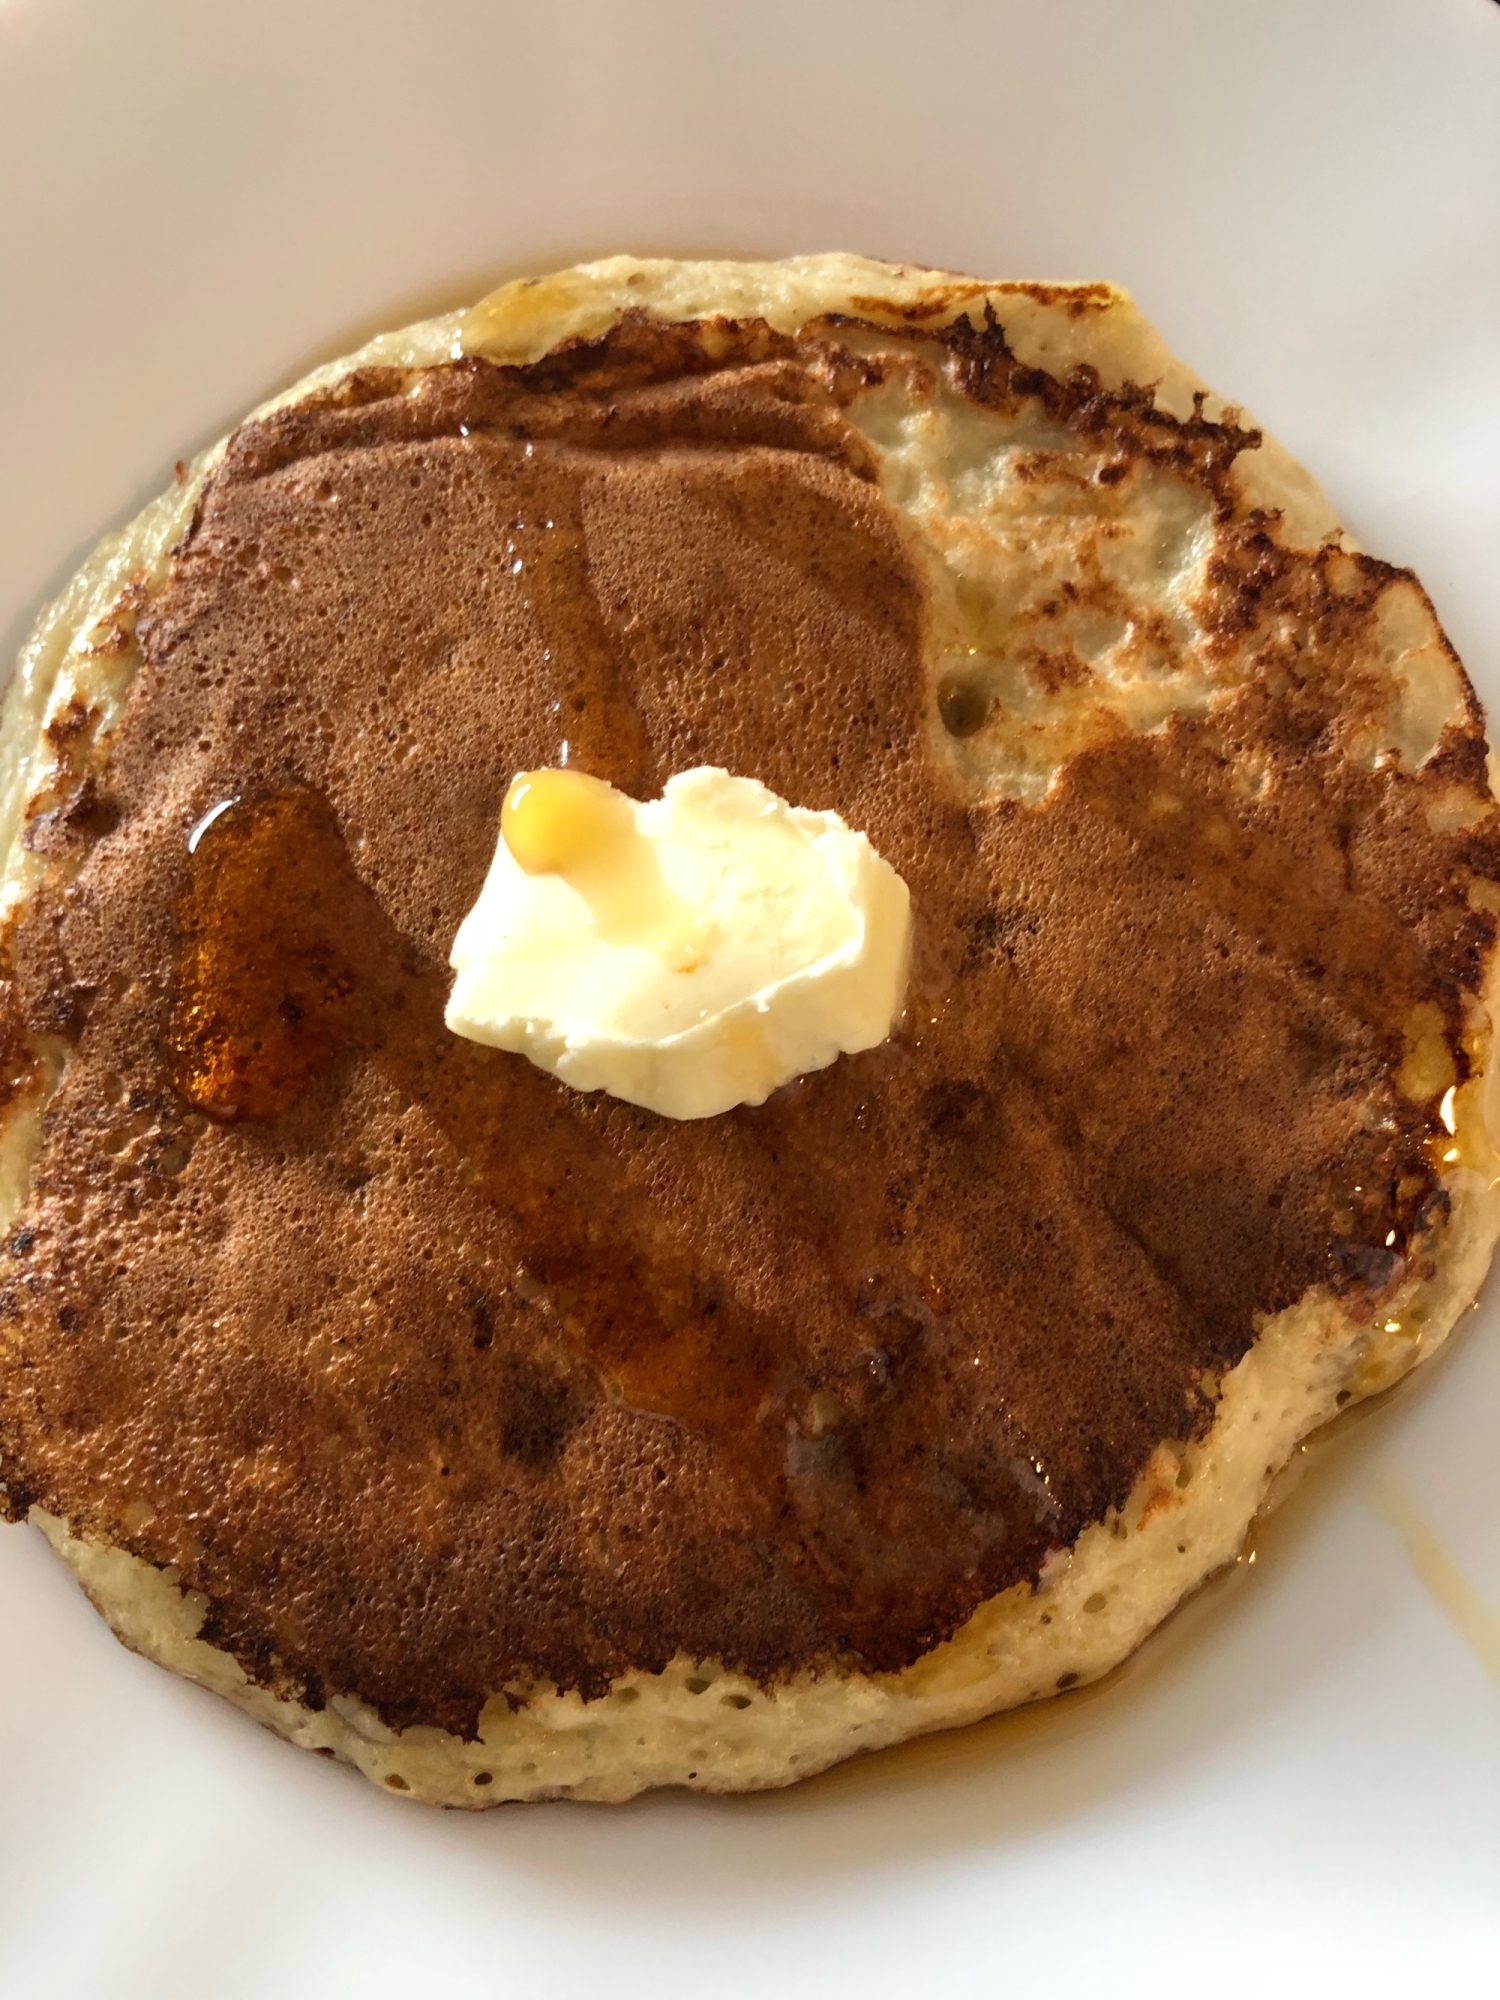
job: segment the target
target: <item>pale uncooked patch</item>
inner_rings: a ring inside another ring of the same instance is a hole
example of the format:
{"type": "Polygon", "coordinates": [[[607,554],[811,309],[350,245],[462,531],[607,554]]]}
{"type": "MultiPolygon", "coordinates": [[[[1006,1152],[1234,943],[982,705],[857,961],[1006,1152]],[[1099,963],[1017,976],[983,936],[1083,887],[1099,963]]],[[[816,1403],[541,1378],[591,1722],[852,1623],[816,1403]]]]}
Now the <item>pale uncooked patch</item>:
{"type": "MultiPolygon", "coordinates": [[[[394,1734],[361,1701],[338,1693],[318,1711],[250,1681],[234,1658],[198,1638],[206,1603],[125,1551],[71,1536],[65,1522],[32,1513],[126,1645],[219,1692],[292,1741],[339,1755],[391,1790],[435,1803],[477,1806],[518,1798],[622,1799],[663,1783],[726,1791],[784,1784],[861,1750],[963,1722],[1107,1673],[1197,1584],[1234,1557],[1275,1476],[1299,1442],[1351,1399],[1383,1390],[1441,1344],[1482,1280],[1500,1224],[1489,1010],[1476,1002],[1467,1038],[1477,1081],[1458,1092],[1450,1213],[1432,1277],[1411,1284],[1376,1325],[1360,1325],[1320,1289],[1261,1326],[1254,1345],[1224,1382],[1213,1429],[1193,1446],[1161,1445],[1121,1513],[1087,1529],[1032,1590],[1021,1585],[981,1606],[958,1634],[898,1675],[807,1674],[770,1692],[711,1663],[679,1658],[662,1675],[626,1675],[596,1702],[544,1687],[496,1692],[473,1744],[429,1727],[394,1734]]],[[[960,404],[929,343],[903,340],[900,329],[994,310],[1018,359],[1058,376],[1087,363],[1109,390],[1148,382],[1171,415],[1241,416],[1174,360],[1126,294],[1114,288],[995,284],[840,255],[759,266],[619,258],[504,289],[477,307],[383,336],[276,397],[263,411],[330,387],[356,365],[420,368],[470,351],[511,363],[538,358],[566,338],[597,336],[633,308],[662,319],[760,315],[783,332],[838,312],[891,327],[878,342],[933,378],[930,394],[905,409],[876,389],[850,411],[875,446],[883,485],[933,586],[929,673],[974,672],[1014,698],[1018,726],[970,745],[933,733],[960,783],[1037,799],[1064,760],[1111,728],[1154,729],[1174,713],[1201,713],[1232,684],[1210,656],[1192,609],[1210,530],[1197,490],[1145,470],[1115,496],[1120,547],[1099,542],[1099,487],[1085,506],[1067,502],[1090,485],[1088,447],[1027,409],[1009,418],[960,404]],[[1008,550],[1023,540],[1040,577],[1089,569],[1099,586],[1070,640],[1091,667],[1089,684],[1049,694],[1009,673],[1004,642],[1031,606],[1010,601],[1008,550]],[[1040,479],[1013,478],[1017,452],[1054,456],[1040,479]],[[1140,615],[1112,621],[1106,604],[1118,592],[1140,615]]],[[[0,729],[0,915],[14,913],[45,865],[15,837],[21,821],[67,782],[70,757],[104,763],[137,660],[133,612],[160,583],[222,443],[127,528],[105,539],[39,623],[21,658],[0,729]],[[58,747],[46,727],[76,704],[87,720],[58,747]]],[[[1420,765],[1463,710],[1462,679],[1425,595],[1403,580],[1381,602],[1388,711],[1368,751],[1420,765]]],[[[1314,482],[1269,440],[1236,459],[1229,481],[1239,507],[1280,510],[1272,532],[1290,546],[1352,548],[1314,482]]],[[[10,1108],[0,1132],[0,1225],[24,1202],[46,1096],[67,1054],[59,1043],[48,1077],[10,1108]]],[[[1435,803],[1459,824],[1486,802],[1469,795],[1435,803]]]]}

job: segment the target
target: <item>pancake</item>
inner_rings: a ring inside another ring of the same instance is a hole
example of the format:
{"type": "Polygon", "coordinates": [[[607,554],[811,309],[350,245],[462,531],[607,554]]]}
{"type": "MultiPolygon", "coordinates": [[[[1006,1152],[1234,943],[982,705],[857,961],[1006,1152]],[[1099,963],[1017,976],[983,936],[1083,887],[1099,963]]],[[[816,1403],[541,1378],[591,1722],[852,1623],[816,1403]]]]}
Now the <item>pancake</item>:
{"type": "Polygon", "coordinates": [[[24,652],[4,720],[4,1265],[0,1277],[0,1499],[47,1534],[124,1642],[394,1790],[444,1805],[778,1785],[870,1748],[1098,1678],[1235,1551],[1298,1440],[1436,1350],[1480,1284],[1500,1221],[1488,1099],[1500,832],[1478,703],[1416,579],[1355,549],[1308,476],[1169,357],[1115,288],[996,284],[828,256],[762,266],[613,261],[544,279],[375,343],[256,413],[90,562],[24,652]],[[684,1124],[562,1083],[445,1030],[449,945],[485,874],[510,776],[560,759],[649,798],[675,770],[718,764],[865,832],[911,887],[915,931],[908,1007],[888,1042],[727,1114],[684,1124]]]}

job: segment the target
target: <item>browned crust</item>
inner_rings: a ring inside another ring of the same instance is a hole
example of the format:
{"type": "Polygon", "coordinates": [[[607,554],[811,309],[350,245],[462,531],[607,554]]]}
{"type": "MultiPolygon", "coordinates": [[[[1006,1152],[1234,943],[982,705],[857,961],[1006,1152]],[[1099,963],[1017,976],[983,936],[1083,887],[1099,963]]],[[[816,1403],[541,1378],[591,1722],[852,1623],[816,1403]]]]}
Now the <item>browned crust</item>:
{"type": "Polygon", "coordinates": [[[848,409],[887,367],[834,319],[795,339],[751,321],[662,326],[636,315],[529,368],[368,369],[238,432],[139,635],[146,662],[105,769],[77,767],[27,836],[57,870],[17,928],[9,1003],[20,1049],[62,1036],[72,1051],[11,1259],[0,1410],[8,1512],[36,1502],[180,1575],[211,1603],[203,1635],[315,1709],[331,1687],[367,1697],[388,1720],[470,1731],[487,1696],[543,1678],[588,1693],[682,1653],[719,1657],[768,1682],[815,1664],[902,1667],[1124,1499],[1159,1440],[1200,1435],[1260,1316],[1325,1283],[1366,1316],[1430,1258],[1442,1223],[1436,1094],[1409,1103],[1394,1086],[1416,1008],[1434,1008],[1455,1080],[1470,1072],[1469,1012],[1496,930],[1466,889],[1500,870],[1494,822],[1433,834],[1424,802],[1484,766],[1477,703],[1420,775],[1360,764],[1354,742],[1385,696],[1371,636],[1381,595],[1405,573],[1333,550],[1293,551],[1237,504],[1230,469],[1256,433],[1156,410],[1148,391],[1022,367],[992,315],[923,334],[979,406],[1038,405],[1097,459],[1106,488],[1143,463],[1210,496],[1218,537],[1200,612],[1231,690],[1212,715],[1090,748],[1037,808],[969,798],[930,754],[921,581],[848,409]],[[920,927],[912,1017],[889,1046],[696,1129],[568,1092],[517,1061],[458,1043],[441,1027],[445,948],[482,875],[509,771],[553,758],[564,725],[584,763],[646,792],[687,762],[724,762],[865,828],[912,884],[920,927]],[[185,829],[229,795],[243,802],[189,861],[185,829]],[[241,1052],[207,1094],[203,1004],[209,1038],[241,1052]],[[286,983],[244,1010],[279,936],[286,983]]]}

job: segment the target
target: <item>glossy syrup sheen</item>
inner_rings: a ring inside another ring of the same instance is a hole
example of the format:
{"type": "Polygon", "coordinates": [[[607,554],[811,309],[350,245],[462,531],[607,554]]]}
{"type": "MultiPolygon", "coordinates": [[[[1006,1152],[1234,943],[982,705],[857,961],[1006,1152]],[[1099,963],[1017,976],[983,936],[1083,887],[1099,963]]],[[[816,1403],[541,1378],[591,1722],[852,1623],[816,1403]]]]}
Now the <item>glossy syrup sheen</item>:
{"type": "Polygon", "coordinates": [[[166,1046],[172,1082],[184,1098],[216,1119],[273,1118],[289,1110],[346,1043],[356,1026],[357,976],[338,942],[340,894],[350,877],[343,841],[326,803],[310,791],[297,790],[249,804],[231,803],[205,827],[192,852],[189,886],[178,910],[179,941],[166,1046]]]}
{"type": "MultiPolygon", "coordinates": [[[[437,1119],[452,1147],[447,1170],[499,1219],[512,1298],[524,1305],[565,1359],[515,1382],[508,1432],[523,1458],[576,1421],[595,1396],[633,1415],[667,1421],[710,1444],[756,1519],[813,1515],[840,1550],[834,1573],[848,1590],[847,1563],[861,1549],[873,1583],[884,1567],[867,1524],[849,1518],[843,1494],[853,1473],[880,1512],[879,1433],[903,1422],[902,1396],[944,1342],[925,1295],[937,1293],[930,1279],[901,1310],[855,1249],[860,1219],[806,1211],[798,1224],[846,1274],[853,1340],[820,1364],[785,1318],[753,1311],[696,1259],[687,1245],[647,1247],[652,1233],[620,1208],[614,1169],[573,1114],[594,1109],[515,1059],[463,1047],[436,1019],[442,984],[412,964],[357,871],[327,801],[307,788],[225,804],[195,841],[177,914],[178,947],[165,1047],[175,1088],[219,1122],[277,1121],[366,1055],[437,1119]],[[550,1098],[547,1148],[516,1144],[514,1130],[485,1116],[507,1099],[550,1098]]],[[[1027,1546],[1056,1516],[1032,1450],[1002,1431],[990,1445],[985,1533],[1027,1546]]],[[[940,1490],[899,1500],[902,1533],[941,1548],[969,1508],[940,1490]]],[[[751,1144],[774,1176],[790,1103],[768,1107],[751,1144]]]]}
{"type": "MultiPolygon", "coordinates": [[[[258,800],[236,800],[217,813],[194,845],[178,916],[178,944],[166,1048],[174,1089],[217,1121],[277,1120],[360,1043],[433,1107],[455,1104],[448,1068],[482,1072],[482,1081],[536,1088],[519,1057],[467,1051],[443,1030],[432,1035],[430,997],[402,990],[404,979],[325,798],[300,788],[258,800]]],[[[609,1400],[687,1424],[755,1457],[757,1474],[774,1476],[780,1441],[760,1435],[753,1417],[774,1375],[792,1393],[799,1376],[775,1331],[737,1320],[683,1262],[645,1259],[609,1225],[607,1197],[593,1206],[563,1142],[561,1160],[527,1160],[499,1134],[487,1147],[469,1121],[455,1176],[498,1206],[512,1231],[520,1293],[588,1357],[609,1400]]]]}
{"type": "MultiPolygon", "coordinates": [[[[941,746],[980,738],[926,678],[923,580],[820,375],[767,342],[677,362],[669,348],[592,386],[587,355],[531,381],[477,364],[360,382],[331,406],[282,412],[239,433],[141,634],[146,663],[109,760],[121,821],[35,928],[17,979],[37,1019],[79,989],[99,995],[53,1106],[12,1286],[27,1365],[4,1384],[7,1470],[59,1513],[141,1504],[111,1531],[211,1599],[214,1634],[253,1669],[360,1692],[391,1718],[465,1728],[508,1680],[603,1691],[613,1674],[686,1652],[775,1676],[835,1659],[902,1667],[1123,1498],[1158,1441],[1199,1430],[1259,1319],[1321,1283],[1371,1315],[1421,1250],[1434,1202],[1439,1107],[1396,1087],[1414,1009],[1435,1008],[1461,1090],[1460,983],[1492,930],[1453,896],[1479,836],[1430,834],[1416,787],[1342,754],[1363,628],[1347,600],[1277,610],[1321,648],[1318,677],[1247,676],[1213,720],[1110,741],[1074,761],[1036,809],[965,793],[941,746]],[[443,1027],[451,939],[482,885],[512,774],[564,763],[651,798],[674,771],[715,763],[861,828],[911,886],[916,927],[910,1011],[889,1042],[720,1118],[679,1123],[577,1092],[443,1027]],[[189,1108],[212,1120],[181,1164],[189,1108]]],[[[1250,631],[1265,573],[1227,540],[1214,576],[1216,630],[1250,631]]]]}

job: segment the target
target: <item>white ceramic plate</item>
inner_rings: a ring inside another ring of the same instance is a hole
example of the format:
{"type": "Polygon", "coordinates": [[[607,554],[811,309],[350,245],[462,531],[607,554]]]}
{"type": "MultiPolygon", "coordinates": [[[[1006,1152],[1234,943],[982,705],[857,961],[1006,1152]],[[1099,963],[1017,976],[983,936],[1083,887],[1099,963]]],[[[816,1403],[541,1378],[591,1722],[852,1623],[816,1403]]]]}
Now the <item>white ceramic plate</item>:
{"type": "MultiPolygon", "coordinates": [[[[2,625],[7,652],[92,539],[165,484],[173,463],[318,357],[514,274],[616,249],[753,254],[842,246],[1000,275],[1123,280],[1183,356],[1310,463],[1365,546],[1417,568],[1490,705],[1500,711],[1500,15],[1494,0],[926,0],[537,4],[300,0],[0,0],[4,256],[2,625]]],[[[1241,1571],[1194,1603],[1106,1688],[848,1768],[784,1795],[443,1815],[400,1802],[260,1734],[231,1710],[121,1651],[36,1536],[0,1529],[0,1990],[12,2000],[382,2000],[388,1995],[1031,1995],[1492,1993],[1500,1981],[1500,1535],[1495,1448],[1500,1334],[1493,1293],[1441,1363],[1327,1451],[1241,1571]],[[1457,1569],[1417,1568],[1378,1503],[1394,1480],[1457,1569]]]]}

